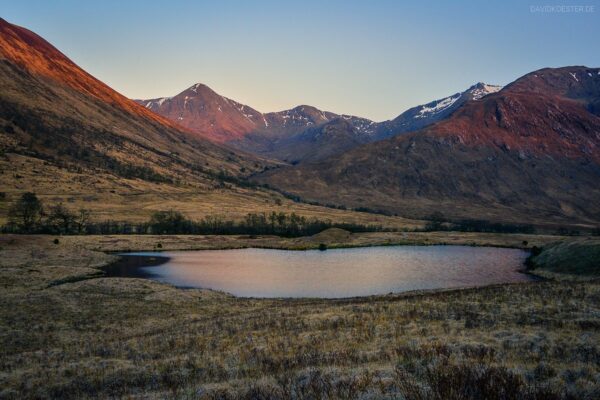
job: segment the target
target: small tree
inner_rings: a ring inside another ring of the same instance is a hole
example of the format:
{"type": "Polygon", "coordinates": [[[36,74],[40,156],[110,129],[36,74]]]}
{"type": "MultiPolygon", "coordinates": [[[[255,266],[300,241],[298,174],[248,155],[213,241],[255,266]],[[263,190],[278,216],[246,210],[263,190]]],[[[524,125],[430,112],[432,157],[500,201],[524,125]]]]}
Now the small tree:
{"type": "Polygon", "coordinates": [[[18,231],[26,233],[34,233],[40,226],[43,213],[43,204],[34,193],[26,192],[21,197],[10,209],[8,216],[9,224],[14,226],[18,231]]]}
{"type": "Polygon", "coordinates": [[[184,232],[189,229],[189,222],[182,213],[172,210],[167,211],[160,211],[153,213],[149,223],[153,234],[175,234],[184,232]]]}
{"type": "Polygon", "coordinates": [[[47,219],[47,225],[53,232],[65,234],[74,232],[76,216],[60,203],[50,208],[50,212],[47,219]]]}
{"type": "Polygon", "coordinates": [[[82,208],[77,215],[75,219],[75,226],[78,234],[84,233],[89,223],[90,219],[90,211],[82,208]]]}

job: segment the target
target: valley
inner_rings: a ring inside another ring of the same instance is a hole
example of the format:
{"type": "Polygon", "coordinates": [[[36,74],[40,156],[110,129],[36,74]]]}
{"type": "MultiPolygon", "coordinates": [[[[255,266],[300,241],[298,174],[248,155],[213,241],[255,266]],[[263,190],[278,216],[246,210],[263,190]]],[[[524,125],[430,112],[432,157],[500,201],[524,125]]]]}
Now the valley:
{"type": "MultiPolygon", "coordinates": [[[[0,17],[0,399],[376,399],[597,399],[600,387],[600,68],[581,66],[536,69],[501,86],[472,81],[432,101],[394,112],[396,117],[382,121],[324,110],[307,104],[267,113],[218,94],[200,82],[172,96],[131,100],[86,71],[38,34],[0,17]],[[120,253],[151,253],[128,264],[120,253]]],[[[162,51],[154,62],[178,67],[197,56],[186,48],[184,58],[171,59],[178,44],[162,42],[162,38],[207,26],[217,15],[197,13],[193,22],[155,32],[130,30],[116,42],[144,39],[144,47],[162,51]]],[[[226,36],[190,37],[194,48],[217,43],[218,52],[199,51],[203,64],[246,55],[229,53],[226,36]]],[[[296,83],[296,71],[279,71],[280,63],[295,58],[285,45],[262,66],[296,83]]],[[[349,53],[326,43],[312,44],[308,32],[302,32],[302,45],[327,48],[328,52],[307,69],[325,73],[329,50],[336,57],[349,53]]],[[[353,82],[343,89],[323,79],[323,92],[353,93],[366,87],[353,82]]],[[[246,74],[245,66],[234,63],[217,72],[246,74]]],[[[377,55],[378,69],[397,49],[377,55]]],[[[166,69],[150,80],[175,78],[166,69]]],[[[133,74],[146,74],[137,58],[133,74]]],[[[145,16],[135,8],[131,24],[145,16]]],[[[137,57],[146,49],[126,49],[137,57]]],[[[252,36],[253,29],[231,38],[252,36]]],[[[159,18],[168,25],[169,12],[159,18]]],[[[113,25],[101,30],[107,36],[113,25]]]]}

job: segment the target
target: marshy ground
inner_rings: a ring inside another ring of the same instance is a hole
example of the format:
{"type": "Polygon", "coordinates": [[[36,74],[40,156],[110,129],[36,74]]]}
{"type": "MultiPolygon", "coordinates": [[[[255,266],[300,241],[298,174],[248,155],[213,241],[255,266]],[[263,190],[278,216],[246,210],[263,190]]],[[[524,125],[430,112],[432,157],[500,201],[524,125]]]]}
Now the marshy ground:
{"type": "MultiPolygon", "coordinates": [[[[543,246],[565,238],[528,235],[467,234],[446,232],[354,234],[332,231],[309,238],[166,236],[75,236],[55,238],[50,236],[0,236],[0,398],[274,398],[322,399],[343,398],[397,398],[418,399],[489,398],[493,399],[600,398],[600,282],[591,274],[583,281],[557,280],[469,289],[337,300],[284,300],[244,299],[206,290],[185,290],[143,279],[104,278],[99,268],[115,258],[101,251],[116,250],[191,249],[245,247],[314,248],[323,242],[330,246],[406,243],[417,244],[481,244],[515,247],[543,246]]],[[[596,238],[586,244],[598,245],[596,238]]]]}

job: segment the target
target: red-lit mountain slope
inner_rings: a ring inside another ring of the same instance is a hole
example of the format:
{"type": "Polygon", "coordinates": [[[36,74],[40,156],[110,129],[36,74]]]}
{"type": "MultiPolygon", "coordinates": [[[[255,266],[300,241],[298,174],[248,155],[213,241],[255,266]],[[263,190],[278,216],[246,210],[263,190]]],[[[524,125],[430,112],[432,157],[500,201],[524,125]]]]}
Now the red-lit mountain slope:
{"type": "Polygon", "coordinates": [[[356,207],[364,207],[413,216],[426,216],[440,210],[449,219],[477,218],[497,221],[596,225],[600,222],[600,119],[598,112],[600,93],[600,72],[599,68],[568,67],[540,70],[526,75],[503,89],[480,100],[467,102],[448,118],[420,131],[361,146],[322,162],[283,168],[258,176],[258,180],[307,199],[356,207]]]}

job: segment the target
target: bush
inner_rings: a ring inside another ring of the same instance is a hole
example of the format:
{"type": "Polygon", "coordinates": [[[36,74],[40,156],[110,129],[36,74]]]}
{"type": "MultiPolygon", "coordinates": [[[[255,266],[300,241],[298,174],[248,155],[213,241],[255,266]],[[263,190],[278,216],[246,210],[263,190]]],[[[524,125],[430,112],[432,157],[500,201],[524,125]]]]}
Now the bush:
{"type": "Polygon", "coordinates": [[[482,364],[455,364],[444,360],[428,365],[421,376],[415,376],[400,367],[396,370],[396,383],[406,399],[431,399],[435,400],[458,399],[493,399],[497,400],[528,399],[555,399],[564,398],[561,394],[541,387],[529,386],[522,376],[503,366],[493,366],[482,364]]]}

